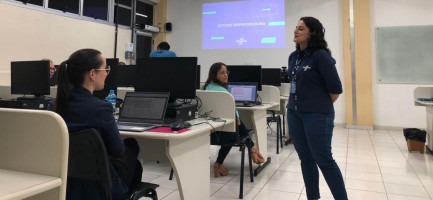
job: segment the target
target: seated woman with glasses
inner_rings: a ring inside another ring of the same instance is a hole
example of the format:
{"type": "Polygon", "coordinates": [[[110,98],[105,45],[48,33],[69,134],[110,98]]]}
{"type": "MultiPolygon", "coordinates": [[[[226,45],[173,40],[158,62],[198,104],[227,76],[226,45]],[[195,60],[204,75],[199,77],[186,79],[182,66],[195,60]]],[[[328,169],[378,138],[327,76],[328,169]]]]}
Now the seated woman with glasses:
{"type": "Polygon", "coordinates": [[[45,58],[41,60],[45,61],[49,61],[50,63],[50,72],[49,70],[50,75],[50,79],[52,78],[56,70],[54,63],[51,59],[45,58]]]}
{"type": "MultiPolygon", "coordinates": [[[[141,182],[142,172],[142,167],[137,157],[140,150],[136,139],[129,138],[122,140],[117,127],[111,104],[101,100],[92,95],[93,91],[103,89],[105,80],[110,71],[110,67],[106,65],[106,60],[103,55],[99,51],[92,49],[82,49],[73,53],[69,58],[60,65],[59,70],[57,94],[56,102],[54,110],[63,117],[70,133],[92,128],[97,130],[105,144],[110,164],[110,169],[112,180],[112,193],[113,199],[122,199],[128,192],[129,188],[134,187],[137,183],[141,182]]],[[[88,181],[68,180],[67,191],[67,199],[100,199],[98,195],[104,194],[98,183],[88,181]]]]}
{"type": "MultiPolygon", "coordinates": [[[[211,134],[211,143],[215,144],[216,143],[221,144],[221,148],[220,148],[216,162],[214,164],[214,177],[225,176],[228,174],[228,169],[223,166],[224,161],[231,149],[233,145],[236,141],[237,136],[234,134],[220,134],[223,132],[215,132],[211,134]]],[[[225,63],[218,62],[213,64],[210,68],[208,77],[203,87],[204,90],[223,91],[228,92],[227,88],[228,78],[229,71],[228,73],[225,63]]],[[[251,144],[252,156],[252,161],[258,164],[266,162],[253,142],[249,139],[249,143],[246,144],[251,144]]],[[[245,137],[249,138],[249,132],[248,130],[242,122],[239,117],[238,111],[236,111],[237,124],[237,128],[240,137],[245,137]]]]}

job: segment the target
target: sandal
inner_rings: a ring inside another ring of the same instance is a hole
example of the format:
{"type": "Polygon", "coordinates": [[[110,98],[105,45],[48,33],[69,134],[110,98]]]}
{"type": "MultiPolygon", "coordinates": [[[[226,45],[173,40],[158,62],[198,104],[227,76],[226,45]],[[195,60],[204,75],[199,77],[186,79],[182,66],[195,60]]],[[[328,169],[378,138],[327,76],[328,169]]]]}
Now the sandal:
{"type": "Polygon", "coordinates": [[[254,163],[259,164],[261,164],[265,162],[265,159],[264,158],[260,153],[256,146],[253,146],[251,149],[251,157],[254,163]]]}
{"type": "Polygon", "coordinates": [[[214,164],[214,177],[227,176],[228,174],[228,172],[229,170],[223,166],[223,165],[216,162],[214,164]]]}

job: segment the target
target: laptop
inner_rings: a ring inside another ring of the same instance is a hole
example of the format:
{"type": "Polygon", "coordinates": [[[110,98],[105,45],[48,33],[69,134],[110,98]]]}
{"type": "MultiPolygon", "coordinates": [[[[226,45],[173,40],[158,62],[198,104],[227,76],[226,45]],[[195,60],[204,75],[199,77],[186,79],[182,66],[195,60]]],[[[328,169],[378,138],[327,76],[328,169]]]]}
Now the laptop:
{"type": "Polygon", "coordinates": [[[142,132],[162,125],[165,116],[166,108],[168,103],[169,97],[169,93],[141,92],[127,92],[124,99],[123,105],[118,117],[117,125],[119,130],[124,131],[142,132]]]}
{"type": "Polygon", "coordinates": [[[251,82],[229,82],[228,85],[228,90],[233,96],[235,100],[235,105],[241,107],[251,107],[256,105],[257,97],[257,83],[251,82]]]}

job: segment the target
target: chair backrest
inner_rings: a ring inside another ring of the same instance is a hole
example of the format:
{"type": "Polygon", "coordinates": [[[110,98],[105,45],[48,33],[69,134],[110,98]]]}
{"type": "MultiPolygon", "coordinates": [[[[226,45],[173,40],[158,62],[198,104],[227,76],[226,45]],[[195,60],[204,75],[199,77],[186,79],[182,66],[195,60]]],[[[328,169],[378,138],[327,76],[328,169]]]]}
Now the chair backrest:
{"type": "Polygon", "coordinates": [[[103,140],[95,129],[88,129],[86,130],[70,133],[69,138],[69,151],[68,174],[68,179],[83,180],[87,180],[100,182],[105,189],[107,196],[111,200],[111,178],[107,153],[103,140]]]}

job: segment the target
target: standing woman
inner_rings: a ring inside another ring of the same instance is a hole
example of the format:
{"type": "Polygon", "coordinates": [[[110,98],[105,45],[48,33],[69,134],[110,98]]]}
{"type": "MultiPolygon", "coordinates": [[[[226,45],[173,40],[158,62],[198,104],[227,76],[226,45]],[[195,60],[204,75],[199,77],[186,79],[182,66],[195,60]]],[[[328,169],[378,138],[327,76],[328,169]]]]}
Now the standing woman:
{"type": "Polygon", "coordinates": [[[331,147],[335,116],[333,104],[342,92],[342,85],[335,66],[335,61],[332,56],[324,37],[325,30],[320,21],[312,17],[302,17],[298,22],[295,30],[293,40],[296,44],[296,51],[290,54],[288,62],[289,66],[288,72],[291,85],[289,102],[287,106],[288,110],[287,116],[289,128],[289,132],[296,150],[301,161],[301,166],[308,200],[320,199],[319,184],[319,173],[318,168],[320,168],[335,200],[346,200],[348,199],[341,171],[332,156],[331,147]]]}
{"type": "MultiPolygon", "coordinates": [[[[57,94],[55,108],[55,112],[62,116],[67,125],[69,133],[75,132],[91,128],[96,129],[104,141],[109,159],[112,182],[112,196],[114,200],[123,199],[128,192],[129,188],[134,187],[137,183],[141,182],[142,171],[142,167],[137,158],[139,151],[137,140],[130,138],[123,140],[120,135],[113,114],[113,109],[111,104],[101,100],[92,95],[93,91],[103,89],[105,80],[110,71],[110,66],[107,66],[105,57],[99,51],[92,49],[82,49],[73,53],[67,60],[62,63],[59,70],[57,94]]],[[[101,195],[105,194],[99,183],[88,181],[68,180],[67,189],[67,199],[72,200],[87,200],[100,199],[101,195]]]]}
{"type": "MultiPolygon", "coordinates": [[[[214,164],[214,177],[224,176],[228,175],[228,169],[223,166],[224,161],[231,149],[233,145],[236,141],[237,135],[231,133],[225,134],[222,132],[215,132],[211,134],[211,143],[221,145],[216,162],[214,164]]],[[[219,91],[228,92],[227,88],[228,78],[229,71],[228,73],[225,63],[217,62],[210,67],[208,77],[203,87],[204,90],[219,91]]],[[[265,162],[265,160],[249,137],[249,132],[245,126],[240,119],[237,110],[236,112],[237,126],[236,128],[239,135],[241,137],[249,138],[247,144],[251,144],[252,159],[256,164],[260,164],[265,162]]]]}

